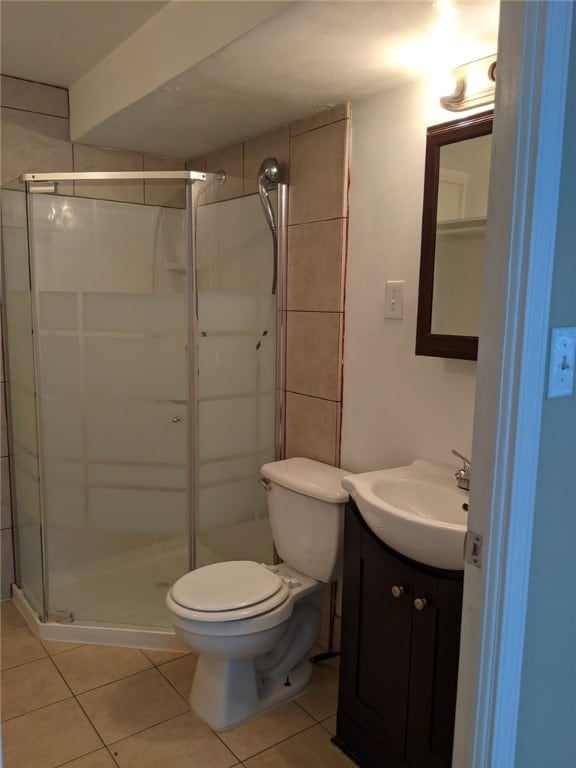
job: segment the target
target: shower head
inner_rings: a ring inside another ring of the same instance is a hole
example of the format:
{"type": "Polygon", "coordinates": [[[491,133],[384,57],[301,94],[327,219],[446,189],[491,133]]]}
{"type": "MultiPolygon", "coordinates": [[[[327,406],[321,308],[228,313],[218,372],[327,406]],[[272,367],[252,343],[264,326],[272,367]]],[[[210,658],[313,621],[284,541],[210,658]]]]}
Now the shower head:
{"type": "Polygon", "coordinates": [[[267,157],[262,162],[258,174],[258,180],[259,186],[263,185],[266,189],[270,186],[277,184],[279,175],[278,160],[272,157],[267,157]]]}
{"type": "Polygon", "coordinates": [[[261,164],[257,177],[259,193],[266,220],[274,236],[276,230],[276,225],[273,211],[267,191],[278,183],[278,162],[276,158],[267,157],[261,164]]]}

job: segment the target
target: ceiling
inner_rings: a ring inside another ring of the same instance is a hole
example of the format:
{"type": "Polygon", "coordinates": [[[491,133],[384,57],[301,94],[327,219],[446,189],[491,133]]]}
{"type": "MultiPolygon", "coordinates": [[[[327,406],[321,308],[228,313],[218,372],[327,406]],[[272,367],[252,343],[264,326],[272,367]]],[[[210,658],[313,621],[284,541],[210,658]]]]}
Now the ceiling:
{"type": "Polygon", "coordinates": [[[3,0],[0,4],[2,73],[62,87],[69,87],[118,46],[165,5],[167,0],[161,2],[132,0],[3,0]]]}
{"type": "Polygon", "coordinates": [[[449,71],[453,66],[496,52],[499,0],[400,0],[395,2],[354,0],[263,3],[177,0],[170,3],[77,0],[73,2],[6,0],[0,6],[2,17],[2,73],[71,88],[72,137],[78,141],[186,158],[195,156],[272,129],[344,101],[354,101],[436,70],[449,71]],[[205,30],[190,22],[190,46],[173,25],[186,5],[204,20],[205,30]],[[129,51],[138,51],[139,44],[145,55],[138,65],[142,72],[136,89],[129,51]],[[233,9],[241,18],[252,14],[253,22],[226,26],[233,9]],[[218,26],[211,47],[201,45],[218,26]]]}

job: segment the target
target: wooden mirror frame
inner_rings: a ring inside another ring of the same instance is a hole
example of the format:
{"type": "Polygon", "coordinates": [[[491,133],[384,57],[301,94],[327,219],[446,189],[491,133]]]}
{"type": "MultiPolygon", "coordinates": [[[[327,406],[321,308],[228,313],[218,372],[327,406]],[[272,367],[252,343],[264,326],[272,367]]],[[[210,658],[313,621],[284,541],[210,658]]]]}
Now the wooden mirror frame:
{"type": "Polygon", "coordinates": [[[493,110],[469,117],[432,126],[427,129],[420,268],[415,355],[420,355],[471,360],[476,360],[478,351],[478,337],[438,334],[431,331],[436,240],[436,225],[438,198],[440,151],[442,146],[478,137],[492,133],[493,110]]]}

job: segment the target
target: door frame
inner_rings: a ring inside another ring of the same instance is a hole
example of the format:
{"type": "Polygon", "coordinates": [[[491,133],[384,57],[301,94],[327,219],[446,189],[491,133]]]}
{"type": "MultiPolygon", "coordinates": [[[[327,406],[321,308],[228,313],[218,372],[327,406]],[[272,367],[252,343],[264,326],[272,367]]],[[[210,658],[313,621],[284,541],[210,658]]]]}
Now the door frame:
{"type": "Polygon", "coordinates": [[[473,476],[468,527],[484,536],[482,569],[466,564],[457,713],[453,768],[485,768],[515,765],[525,631],[542,412],[548,354],[548,331],[563,149],[564,120],[572,36],[573,3],[505,1],[501,3],[497,87],[487,239],[487,257],[480,337],[473,445],[473,476]]]}

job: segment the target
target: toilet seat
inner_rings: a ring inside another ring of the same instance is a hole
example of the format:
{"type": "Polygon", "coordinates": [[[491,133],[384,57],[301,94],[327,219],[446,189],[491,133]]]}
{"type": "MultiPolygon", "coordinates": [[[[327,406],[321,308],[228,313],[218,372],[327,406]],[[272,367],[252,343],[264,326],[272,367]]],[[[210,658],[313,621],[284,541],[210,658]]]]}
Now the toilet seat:
{"type": "Polygon", "coordinates": [[[205,566],[189,573],[179,579],[171,588],[169,596],[173,602],[185,611],[186,616],[192,619],[208,622],[232,621],[246,619],[269,612],[283,604],[290,596],[290,586],[279,576],[265,566],[252,561],[230,561],[205,566]]]}

